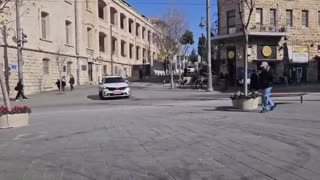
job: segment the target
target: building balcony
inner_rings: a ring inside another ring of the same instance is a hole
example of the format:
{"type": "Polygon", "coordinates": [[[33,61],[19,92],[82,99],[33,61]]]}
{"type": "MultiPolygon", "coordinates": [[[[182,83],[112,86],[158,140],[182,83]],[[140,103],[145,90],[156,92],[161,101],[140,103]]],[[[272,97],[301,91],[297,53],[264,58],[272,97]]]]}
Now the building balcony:
{"type": "MultiPolygon", "coordinates": [[[[260,37],[262,38],[267,37],[279,39],[280,38],[285,37],[289,35],[286,28],[285,27],[271,26],[264,26],[256,25],[248,29],[248,34],[249,38],[252,37],[260,37]]],[[[221,43],[221,41],[240,41],[244,39],[244,34],[242,31],[242,26],[241,28],[240,26],[233,29],[229,29],[229,33],[227,34],[223,34],[213,37],[212,36],[212,40],[215,42],[213,43],[221,43]]]]}
{"type": "Polygon", "coordinates": [[[281,26],[264,25],[260,25],[258,24],[247,30],[249,31],[248,34],[254,36],[281,36],[283,37],[288,35],[287,29],[285,27],[281,26]]]}

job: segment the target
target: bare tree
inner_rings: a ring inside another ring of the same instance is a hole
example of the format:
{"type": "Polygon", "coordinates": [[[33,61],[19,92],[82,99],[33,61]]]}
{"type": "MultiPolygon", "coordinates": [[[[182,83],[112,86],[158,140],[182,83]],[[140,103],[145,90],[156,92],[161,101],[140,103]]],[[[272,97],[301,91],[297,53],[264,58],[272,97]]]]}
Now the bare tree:
{"type": "Polygon", "coordinates": [[[60,89],[59,87],[60,94],[62,91],[62,75],[64,68],[65,65],[67,60],[66,52],[67,50],[63,46],[59,46],[57,51],[56,60],[57,69],[59,74],[59,81],[60,85],[59,83],[60,89]]]}
{"type": "Polygon", "coordinates": [[[242,27],[241,30],[243,32],[244,44],[243,48],[244,72],[244,91],[245,95],[248,95],[248,86],[247,82],[248,70],[248,45],[249,43],[248,30],[253,12],[256,6],[256,0],[224,0],[224,2],[236,2],[239,9],[240,22],[242,27]]]}
{"type": "Polygon", "coordinates": [[[252,15],[256,5],[256,0],[238,0],[239,11],[240,19],[242,27],[243,35],[245,40],[244,43],[244,58],[243,56],[244,64],[244,92],[247,97],[248,94],[248,85],[247,81],[248,75],[248,48],[249,40],[248,33],[248,29],[252,15]],[[248,10],[248,14],[246,18],[245,10],[248,10]]]}
{"type": "Polygon", "coordinates": [[[10,3],[10,0],[0,0],[0,14],[3,15],[1,14],[6,13],[9,8],[7,5],[9,1],[10,3]]]}
{"type": "Polygon", "coordinates": [[[186,24],[185,17],[183,13],[176,9],[168,9],[164,16],[160,19],[154,20],[153,22],[156,26],[159,31],[156,35],[155,39],[159,49],[160,53],[160,57],[161,57],[166,61],[164,62],[169,62],[170,79],[171,83],[171,88],[174,89],[173,66],[173,60],[174,56],[178,54],[180,47],[180,40],[187,27],[186,24]]]}
{"type": "MultiPolygon", "coordinates": [[[[3,63],[0,63],[0,83],[3,96],[5,106],[6,106],[9,111],[11,110],[11,106],[9,97],[7,87],[5,81],[3,69],[3,63]]],[[[3,18],[3,17],[6,13],[8,9],[7,4],[10,1],[8,0],[0,0],[0,17],[3,18]]],[[[3,24],[4,18],[3,20],[2,18],[0,23],[3,24]]]]}

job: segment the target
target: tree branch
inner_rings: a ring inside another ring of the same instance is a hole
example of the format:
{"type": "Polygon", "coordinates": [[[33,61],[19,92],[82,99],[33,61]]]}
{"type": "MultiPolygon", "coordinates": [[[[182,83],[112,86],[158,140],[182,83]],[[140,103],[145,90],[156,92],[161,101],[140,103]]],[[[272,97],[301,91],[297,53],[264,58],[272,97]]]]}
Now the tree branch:
{"type": "Polygon", "coordinates": [[[0,0],[0,14],[4,13],[5,9],[9,8],[7,6],[7,5],[10,0],[0,0]]]}

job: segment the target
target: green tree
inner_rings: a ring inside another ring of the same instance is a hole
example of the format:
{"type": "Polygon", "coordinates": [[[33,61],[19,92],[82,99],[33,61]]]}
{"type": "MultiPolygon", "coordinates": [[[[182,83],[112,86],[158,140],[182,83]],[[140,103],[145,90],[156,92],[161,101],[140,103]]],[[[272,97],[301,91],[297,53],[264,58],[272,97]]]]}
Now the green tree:
{"type": "MultiPolygon", "coordinates": [[[[183,58],[184,56],[185,58],[186,53],[187,53],[190,46],[194,44],[193,33],[192,31],[188,30],[186,30],[182,36],[181,35],[180,42],[182,50],[182,52],[180,52],[183,58]]],[[[181,65],[181,61],[180,59],[179,68],[179,79],[180,81],[182,77],[181,76],[181,69],[182,63],[181,65]]]]}
{"type": "Polygon", "coordinates": [[[182,55],[185,55],[188,51],[189,47],[194,44],[193,32],[189,30],[186,30],[185,32],[180,39],[180,44],[181,44],[183,49],[182,51],[182,55]]]}
{"type": "Polygon", "coordinates": [[[201,58],[201,62],[205,59],[207,50],[206,45],[206,37],[202,34],[200,38],[199,36],[198,45],[198,54],[199,54],[201,58]]]}
{"type": "Polygon", "coordinates": [[[193,63],[197,62],[198,60],[198,55],[196,54],[196,50],[194,49],[193,48],[189,57],[189,61],[193,63]]]}

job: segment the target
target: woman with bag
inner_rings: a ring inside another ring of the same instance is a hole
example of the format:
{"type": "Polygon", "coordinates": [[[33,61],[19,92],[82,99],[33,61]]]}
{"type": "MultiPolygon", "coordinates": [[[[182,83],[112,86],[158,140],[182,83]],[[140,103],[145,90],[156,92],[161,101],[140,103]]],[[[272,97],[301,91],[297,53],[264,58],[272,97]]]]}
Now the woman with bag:
{"type": "Polygon", "coordinates": [[[15,88],[16,92],[17,90],[16,101],[18,101],[20,97],[20,96],[24,99],[29,99],[26,97],[25,96],[23,92],[24,87],[22,83],[22,80],[19,80],[15,88]]]}

